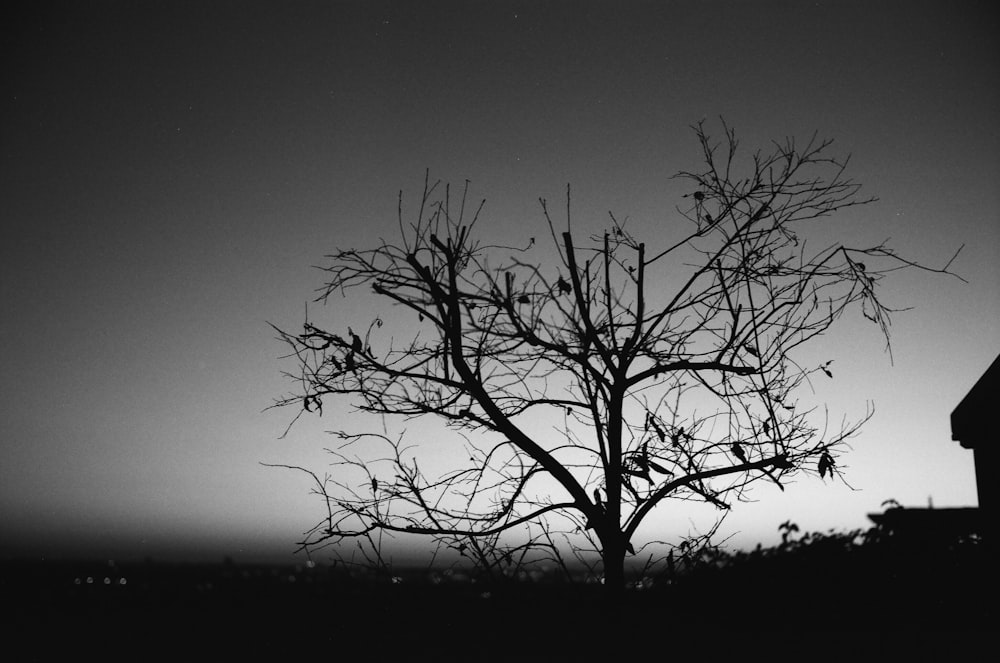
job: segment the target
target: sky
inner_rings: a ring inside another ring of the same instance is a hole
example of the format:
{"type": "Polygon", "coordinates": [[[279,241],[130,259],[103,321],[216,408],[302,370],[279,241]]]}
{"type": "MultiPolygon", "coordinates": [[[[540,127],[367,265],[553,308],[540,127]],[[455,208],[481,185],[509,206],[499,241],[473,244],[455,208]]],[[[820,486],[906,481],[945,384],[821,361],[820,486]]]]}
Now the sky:
{"type": "MultiPolygon", "coordinates": [[[[322,279],[316,268],[334,248],[362,248],[396,233],[397,193],[418,197],[425,172],[454,183],[471,180],[472,196],[485,198],[484,229],[508,236],[546,235],[537,198],[559,199],[570,182],[580,223],[604,224],[609,209],[648,230],[647,243],[667,242],[682,192],[670,175],[699,165],[691,124],[724,116],[748,150],[788,136],[833,138],[837,154],[852,154],[849,173],[878,203],[847,213],[835,231],[856,244],[890,239],[899,253],[938,267],[964,245],[952,268],[969,282],[913,271],[885,281],[887,302],[911,310],[894,315],[892,362],[875,330],[851,320],[822,340],[837,372],[819,391],[834,418],[862,416],[869,401],[877,410],[844,462],[848,483],[799,481],[783,493],[764,485],[725,523],[731,546],[774,543],[779,523],[790,519],[807,531],[865,527],[888,498],[909,506],[975,506],[973,454],[950,439],[950,413],[1000,351],[1000,122],[1000,53],[996,12],[986,2],[755,2],[747,1],[611,2],[98,2],[23,2],[5,6],[2,77],[0,321],[0,557],[293,560],[294,541],[324,513],[303,476],[261,465],[280,462],[328,471],[324,430],[355,423],[346,404],[324,420],[303,420],[281,437],[294,413],[266,408],[293,387],[283,376],[282,348],[267,323],[295,328],[322,279]]],[[[313,318],[364,327],[372,306],[362,297],[308,308],[313,318]]],[[[664,531],[683,533],[690,523],[682,510],[663,516],[664,531]]]]}

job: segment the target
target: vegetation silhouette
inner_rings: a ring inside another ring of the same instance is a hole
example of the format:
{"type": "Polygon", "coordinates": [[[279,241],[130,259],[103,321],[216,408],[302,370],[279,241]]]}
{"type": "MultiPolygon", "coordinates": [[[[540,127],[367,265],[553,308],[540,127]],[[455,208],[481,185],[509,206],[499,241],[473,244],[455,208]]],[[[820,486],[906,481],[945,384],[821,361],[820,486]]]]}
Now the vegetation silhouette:
{"type": "Polygon", "coordinates": [[[195,651],[225,655],[301,652],[363,652],[369,656],[406,656],[410,660],[439,660],[460,652],[479,660],[508,660],[513,654],[525,660],[593,660],[605,654],[605,634],[623,628],[625,648],[651,641],[674,654],[703,652],[708,641],[715,653],[739,652],[749,639],[764,638],[777,654],[810,651],[823,658],[817,643],[830,642],[830,655],[842,656],[845,649],[861,654],[953,654],[982,645],[996,621],[994,563],[978,534],[942,535],[915,540],[878,525],[866,530],[801,533],[797,523],[783,522],[781,544],[735,552],[716,547],[700,547],[677,565],[629,584],[620,596],[620,611],[609,617],[603,610],[605,595],[600,585],[581,575],[574,582],[558,574],[523,574],[503,579],[459,572],[403,571],[403,576],[387,577],[374,570],[340,564],[281,566],[235,564],[79,563],[37,562],[3,566],[2,588],[9,605],[18,607],[7,623],[14,644],[23,639],[39,654],[59,649],[135,655],[135,651],[195,651]]]}
{"type": "Polygon", "coordinates": [[[569,187],[562,231],[545,199],[539,201],[552,245],[548,254],[529,236],[518,242],[490,243],[478,234],[485,203],[470,204],[467,181],[459,196],[427,177],[413,220],[406,222],[400,193],[397,240],[363,250],[341,249],[330,255],[319,302],[361,287],[396,308],[394,316],[374,314],[363,335],[346,326],[347,336],[307,318],[298,330],[274,328],[289,350],[295,391],[276,400],[275,406],[320,415],[325,401],[341,401],[377,418],[379,429],[333,431],[342,444],[333,450],[336,472],[322,477],[306,467],[286,466],[309,474],[326,513],[300,543],[311,554],[326,548],[349,562],[351,550],[392,577],[385,536],[426,536],[437,548],[474,564],[488,577],[502,578],[545,564],[570,572],[575,562],[601,578],[613,605],[626,588],[628,563],[637,561],[645,577],[707,549],[722,518],[759,480],[783,486],[792,477],[842,478],[840,456],[871,413],[832,427],[822,407],[802,399],[814,375],[833,380],[832,358],[810,359],[803,351],[853,309],[881,329],[888,350],[890,309],[877,294],[885,276],[908,268],[950,275],[950,261],[940,269],[921,266],[883,243],[858,247],[836,240],[814,249],[808,241],[821,221],[823,237],[834,235],[833,215],[871,202],[846,175],[847,160],[830,156],[831,140],[786,140],[747,155],[740,150],[735,132],[723,123],[721,142],[712,138],[702,123],[694,127],[702,164],[676,176],[688,189],[674,226],[665,228],[652,249],[612,212],[605,230],[580,236],[573,223],[569,187]],[[639,530],[655,509],[694,503],[713,505],[719,514],[712,527],[676,541],[651,539],[639,530]],[[384,427],[392,416],[401,422],[433,419],[455,435],[448,468],[431,474],[420,453],[429,446],[384,427]]]}

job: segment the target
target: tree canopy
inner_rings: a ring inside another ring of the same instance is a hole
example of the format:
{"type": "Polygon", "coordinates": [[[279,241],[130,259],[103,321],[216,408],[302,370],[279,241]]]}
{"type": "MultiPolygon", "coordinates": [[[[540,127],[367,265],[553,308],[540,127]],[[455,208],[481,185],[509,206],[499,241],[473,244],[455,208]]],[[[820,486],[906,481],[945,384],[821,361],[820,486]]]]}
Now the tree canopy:
{"type": "Polygon", "coordinates": [[[831,140],[785,140],[743,157],[735,133],[723,123],[723,139],[714,140],[701,123],[694,128],[702,166],[676,174],[688,190],[662,234],[644,241],[613,213],[604,232],[579,237],[573,230],[570,188],[560,213],[541,198],[539,230],[549,232],[553,261],[543,259],[534,236],[514,247],[484,242],[478,233],[486,205],[471,203],[468,181],[459,193],[427,176],[417,210],[407,221],[400,193],[398,238],[364,249],[341,249],[330,255],[318,301],[335,304],[335,297],[361,287],[402,310],[392,331],[379,316],[330,328],[307,318],[300,330],[275,329],[289,348],[296,390],[275,404],[320,415],[329,399],[347,399],[363,413],[404,419],[435,419],[462,436],[448,455],[454,466],[438,474],[426,475],[419,454],[431,442],[383,432],[340,430],[334,475],[321,478],[310,470],[328,510],[302,543],[309,550],[354,539],[378,563],[382,534],[426,534],[493,573],[541,558],[565,564],[570,554],[591,561],[609,584],[622,584],[624,558],[639,554],[649,563],[671,563],[693,544],[637,540],[637,530],[655,509],[690,501],[713,504],[722,516],[758,481],[782,486],[794,476],[836,477],[847,441],[873,413],[832,427],[822,407],[800,405],[799,393],[813,376],[833,377],[833,360],[800,364],[798,350],[822,335],[852,309],[882,330],[888,348],[891,309],[878,297],[881,280],[901,268],[951,273],[926,267],[899,255],[885,243],[860,247],[841,240],[814,247],[808,240],[815,226],[845,209],[873,203],[846,174],[847,161],[831,155],[831,140]]]}

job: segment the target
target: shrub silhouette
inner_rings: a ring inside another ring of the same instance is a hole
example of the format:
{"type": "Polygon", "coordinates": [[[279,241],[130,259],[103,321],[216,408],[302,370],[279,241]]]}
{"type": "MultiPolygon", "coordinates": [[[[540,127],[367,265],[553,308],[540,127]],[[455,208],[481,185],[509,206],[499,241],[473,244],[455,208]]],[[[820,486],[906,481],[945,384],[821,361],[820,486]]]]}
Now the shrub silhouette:
{"type": "Polygon", "coordinates": [[[995,612],[990,606],[995,570],[984,541],[976,535],[923,539],[901,536],[879,527],[846,531],[810,532],[800,535],[795,523],[782,523],[783,541],[774,547],[727,553],[720,551],[710,563],[698,565],[673,582],[686,601],[704,604],[704,596],[722,604],[750,596],[758,617],[747,620],[747,626],[758,626],[780,616],[783,623],[800,628],[818,627],[831,621],[843,628],[984,628],[995,612]]]}

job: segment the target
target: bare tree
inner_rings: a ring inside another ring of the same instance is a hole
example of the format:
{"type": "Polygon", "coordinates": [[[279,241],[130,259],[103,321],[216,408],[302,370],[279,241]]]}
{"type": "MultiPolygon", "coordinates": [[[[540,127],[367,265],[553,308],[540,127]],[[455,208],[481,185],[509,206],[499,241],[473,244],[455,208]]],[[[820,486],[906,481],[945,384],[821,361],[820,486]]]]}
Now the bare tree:
{"type": "Polygon", "coordinates": [[[546,200],[539,201],[554,247],[550,265],[538,258],[534,237],[519,248],[482,243],[475,233],[484,205],[468,205],[468,181],[456,201],[448,187],[426,180],[416,217],[405,224],[400,193],[399,240],[369,249],[334,252],[318,302],[361,285],[401,308],[402,344],[384,334],[382,318],[337,334],[306,320],[300,333],[275,328],[291,350],[298,389],[275,404],[320,414],[327,398],[348,398],[363,413],[438,420],[461,436],[447,456],[455,465],[428,477],[419,462],[420,452],[444,442],[397,435],[340,433],[336,477],[314,477],[328,513],[301,544],[308,549],[356,539],[381,563],[377,537],[390,533],[424,534],[495,572],[538,552],[563,564],[566,545],[582,559],[594,559],[609,588],[624,585],[626,558],[640,553],[648,562],[673,559],[672,545],[632,539],[654,509],[676,502],[707,502],[719,508],[720,519],[759,480],[782,486],[794,476],[838,477],[845,443],[873,413],[831,429],[823,408],[800,405],[799,394],[812,376],[832,376],[831,360],[803,364],[799,353],[853,307],[880,328],[888,346],[890,309],[879,299],[877,287],[885,275],[905,267],[950,274],[949,265],[934,270],[900,256],[883,243],[863,249],[836,242],[814,251],[806,243],[810,225],[846,208],[871,203],[845,175],[846,162],[828,155],[831,141],[788,139],[744,158],[733,131],[723,124],[725,138],[716,144],[700,123],[695,129],[704,166],[676,175],[690,186],[677,210],[681,231],[660,249],[650,249],[612,214],[606,231],[578,240],[572,230],[569,187],[561,233],[546,200]]]}

